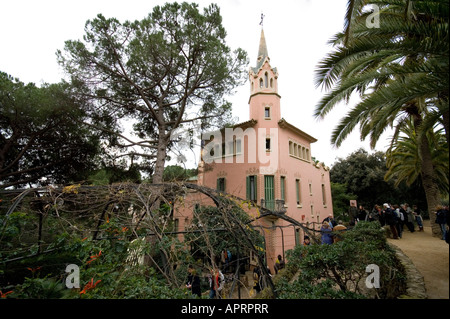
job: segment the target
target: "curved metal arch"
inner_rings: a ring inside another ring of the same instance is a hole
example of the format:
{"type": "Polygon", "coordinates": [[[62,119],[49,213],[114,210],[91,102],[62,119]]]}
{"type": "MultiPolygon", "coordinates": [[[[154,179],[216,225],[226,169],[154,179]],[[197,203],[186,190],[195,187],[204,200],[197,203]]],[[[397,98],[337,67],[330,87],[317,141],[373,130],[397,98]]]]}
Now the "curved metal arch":
{"type": "MultiPolygon", "coordinates": [[[[283,213],[278,213],[270,210],[264,207],[257,205],[252,202],[251,205],[257,208],[262,213],[248,222],[249,224],[261,218],[273,216],[284,220],[288,222],[293,225],[300,227],[304,232],[308,234],[313,241],[318,242],[314,235],[310,232],[315,231],[310,229],[298,221],[291,217],[290,217],[283,213]]],[[[189,183],[185,183],[184,186],[190,189],[196,190],[211,198],[218,207],[220,205],[220,201],[217,195],[221,193],[214,189],[189,183]]],[[[236,200],[243,201],[247,201],[237,196],[228,194],[226,194],[236,200]]]]}
{"type": "MultiPolygon", "coordinates": [[[[252,241],[248,238],[247,233],[242,224],[238,222],[233,214],[230,214],[224,206],[225,202],[220,192],[214,189],[190,183],[173,184],[173,183],[162,184],[151,184],[145,185],[151,187],[163,187],[167,186],[193,189],[209,197],[220,210],[230,218],[235,221],[238,226],[240,231],[245,239],[246,239],[247,245],[256,255],[260,266],[265,264],[260,255],[258,250],[254,246],[252,241]]],[[[249,224],[261,218],[272,216],[282,219],[293,225],[300,227],[305,233],[310,234],[311,230],[298,221],[284,214],[271,211],[258,205],[251,203],[252,206],[257,208],[262,213],[245,224],[249,224]]],[[[50,191],[45,188],[33,188],[35,189],[20,190],[16,190],[13,192],[21,192],[7,212],[5,218],[2,229],[4,227],[10,214],[24,198],[28,194],[35,191],[50,191]]],[[[266,278],[265,278],[275,297],[276,293],[274,285],[270,275],[266,267],[261,267],[263,273],[266,278]]],[[[245,202],[246,200],[230,194],[225,194],[229,197],[235,200],[245,202]]],[[[81,186],[84,188],[96,188],[96,186],[81,186]]],[[[232,204],[237,207],[236,203],[232,202],[232,204]]],[[[315,237],[311,236],[314,241],[316,241],[315,237]]],[[[228,201],[226,205],[231,204],[228,201]]],[[[131,187],[138,187],[135,185],[131,187]]]]}
{"type": "MultiPolygon", "coordinates": [[[[209,197],[213,200],[216,206],[224,213],[229,217],[235,221],[237,221],[233,214],[229,214],[223,205],[219,197],[220,193],[216,190],[207,187],[201,186],[194,184],[186,183],[183,185],[187,188],[196,190],[209,197]]],[[[248,248],[250,248],[253,252],[257,258],[260,265],[264,265],[265,264],[260,255],[258,251],[249,237],[248,239],[247,233],[241,224],[238,221],[236,224],[245,239],[247,243],[248,248]]],[[[275,298],[276,296],[276,292],[274,284],[270,275],[266,267],[261,267],[264,276],[266,281],[271,289],[275,298]]],[[[235,199],[239,199],[238,197],[229,195],[235,199]]]]}

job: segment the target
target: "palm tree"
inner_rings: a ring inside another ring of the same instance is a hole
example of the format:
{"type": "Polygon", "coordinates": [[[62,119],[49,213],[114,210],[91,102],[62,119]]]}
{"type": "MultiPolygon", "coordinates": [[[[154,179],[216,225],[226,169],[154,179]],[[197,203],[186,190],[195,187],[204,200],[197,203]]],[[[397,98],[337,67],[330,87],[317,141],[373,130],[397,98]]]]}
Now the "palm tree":
{"type": "MultiPolygon", "coordinates": [[[[397,137],[395,141],[386,153],[386,165],[388,169],[385,175],[385,180],[395,180],[394,185],[397,186],[404,181],[409,186],[421,178],[421,161],[419,149],[419,137],[412,121],[411,121],[401,129],[401,135],[397,137]]],[[[437,131],[430,130],[424,136],[428,139],[433,160],[434,171],[437,177],[439,189],[442,195],[449,193],[449,151],[446,139],[442,133],[442,128],[437,131]]]]}
{"type": "MultiPolygon", "coordinates": [[[[345,138],[359,125],[362,139],[370,136],[371,147],[375,146],[382,133],[389,127],[395,127],[397,132],[411,119],[418,133],[423,123],[429,128],[435,124],[430,119],[424,123],[425,114],[434,114],[435,121],[443,122],[448,142],[449,112],[448,104],[449,87],[448,0],[409,1],[389,0],[349,0],[347,10],[344,32],[337,34],[331,41],[334,45],[334,49],[319,64],[316,71],[316,85],[321,86],[328,91],[317,105],[315,115],[320,118],[325,117],[336,104],[343,101],[347,102],[354,93],[359,93],[362,100],[352,107],[334,130],[331,142],[338,148],[345,138]],[[367,27],[367,21],[377,13],[375,9],[379,10],[379,27],[371,28],[367,27]],[[367,10],[372,5],[373,11],[367,10]]],[[[420,138],[419,149],[421,161],[421,174],[427,198],[429,213],[440,203],[440,195],[437,178],[433,167],[432,156],[427,138],[420,138]]]]}

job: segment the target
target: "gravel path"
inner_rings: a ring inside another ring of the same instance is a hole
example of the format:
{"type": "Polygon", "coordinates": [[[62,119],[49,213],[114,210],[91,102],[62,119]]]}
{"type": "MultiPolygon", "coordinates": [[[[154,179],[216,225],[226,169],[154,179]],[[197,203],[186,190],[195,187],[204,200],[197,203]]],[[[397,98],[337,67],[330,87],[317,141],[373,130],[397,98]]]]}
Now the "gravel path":
{"type": "Polygon", "coordinates": [[[402,250],[404,254],[410,258],[419,272],[423,275],[427,294],[429,299],[449,299],[449,246],[445,241],[431,235],[431,228],[428,221],[425,221],[424,228],[424,232],[418,232],[417,230],[413,233],[409,232],[404,226],[403,238],[398,240],[388,239],[388,242],[396,246],[402,250]]]}

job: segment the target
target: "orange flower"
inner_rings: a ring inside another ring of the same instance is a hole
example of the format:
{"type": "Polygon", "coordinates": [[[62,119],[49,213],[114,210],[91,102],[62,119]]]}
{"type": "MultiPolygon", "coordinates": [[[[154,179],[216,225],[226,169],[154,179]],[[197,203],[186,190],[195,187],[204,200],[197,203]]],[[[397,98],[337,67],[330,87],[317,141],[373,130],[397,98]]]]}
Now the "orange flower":
{"type": "Polygon", "coordinates": [[[101,251],[99,251],[99,253],[95,255],[90,256],[90,260],[86,262],[88,263],[86,264],[89,264],[97,259],[101,256],[101,251]]]}
{"type": "Polygon", "coordinates": [[[34,273],[42,268],[43,267],[38,266],[40,267],[33,268],[27,267],[27,269],[31,271],[33,273],[34,273]]]}
{"type": "Polygon", "coordinates": [[[6,298],[7,295],[13,293],[13,291],[9,291],[5,293],[4,294],[1,290],[0,292],[0,298],[6,298]]]}
{"type": "Polygon", "coordinates": [[[95,279],[91,278],[91,280],[85,285],[83,289],[80,293],[81,294],[79,295],[84,294],[89,290],[94,289],[99,282],[101,282],[101,280],[97,280],[94,284],[93,280],[95,279]]]}

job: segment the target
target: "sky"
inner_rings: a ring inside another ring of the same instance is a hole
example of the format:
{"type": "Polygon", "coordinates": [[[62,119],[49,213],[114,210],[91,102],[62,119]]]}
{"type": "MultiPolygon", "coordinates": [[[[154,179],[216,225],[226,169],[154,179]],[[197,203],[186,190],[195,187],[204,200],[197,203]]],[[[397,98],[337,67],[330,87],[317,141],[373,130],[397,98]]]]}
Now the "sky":
{"type": "MultiPolygon", "coordinates": [[[[316,119],[313,115],[315,107],[326,92],[314,86],[314,71],[318,63],[333,48],[326,43],[336,33],[342,30],[347,0],[213,0],[193,1],[203,7],[215,2],[220,8],[224,26],[227,31],[227,43],[232,49],[241,48],[247,51],[250,61],[250,66],[256,66],[257,55],[261,30],[261,14],[264,14],[264,31],[272,68],[276,67],[279,73],[278,84],[281,101],[281,114],[286,120],[318,140],[311,147],[311,156],[331,167],[339,158],[344,158],[361,147],[370,153],[369,141],[360,141],[358,128],[347,138],[339,148],[333,147],[330,142],[332,131],[354,102],[338,104],[323,120],[316,119]]],[[[64,41],[83,39],[85,22],[100,13],[107,18],[114,17],[123,22],[127,20],[139,20],[147,16],[154,6],[173,1],[147,0],[89,0],[67,1],[45,0],[0,1],[0,71],[5,72],[25,83],[57,83],[65,76],[57,62],[56,51],[64,48],[64,41]]],[[[240,123],[249,120],[248,104],[250,85],[248,81],[227,99],[233,103],[233,115],[240,123]]],[[[375,150],[386,150],[390,133],[388,132],[381,137],[375,150]]],[[[198,159],[194,158],[186,165],[190,168],[195,167],[198,159]]]]}

